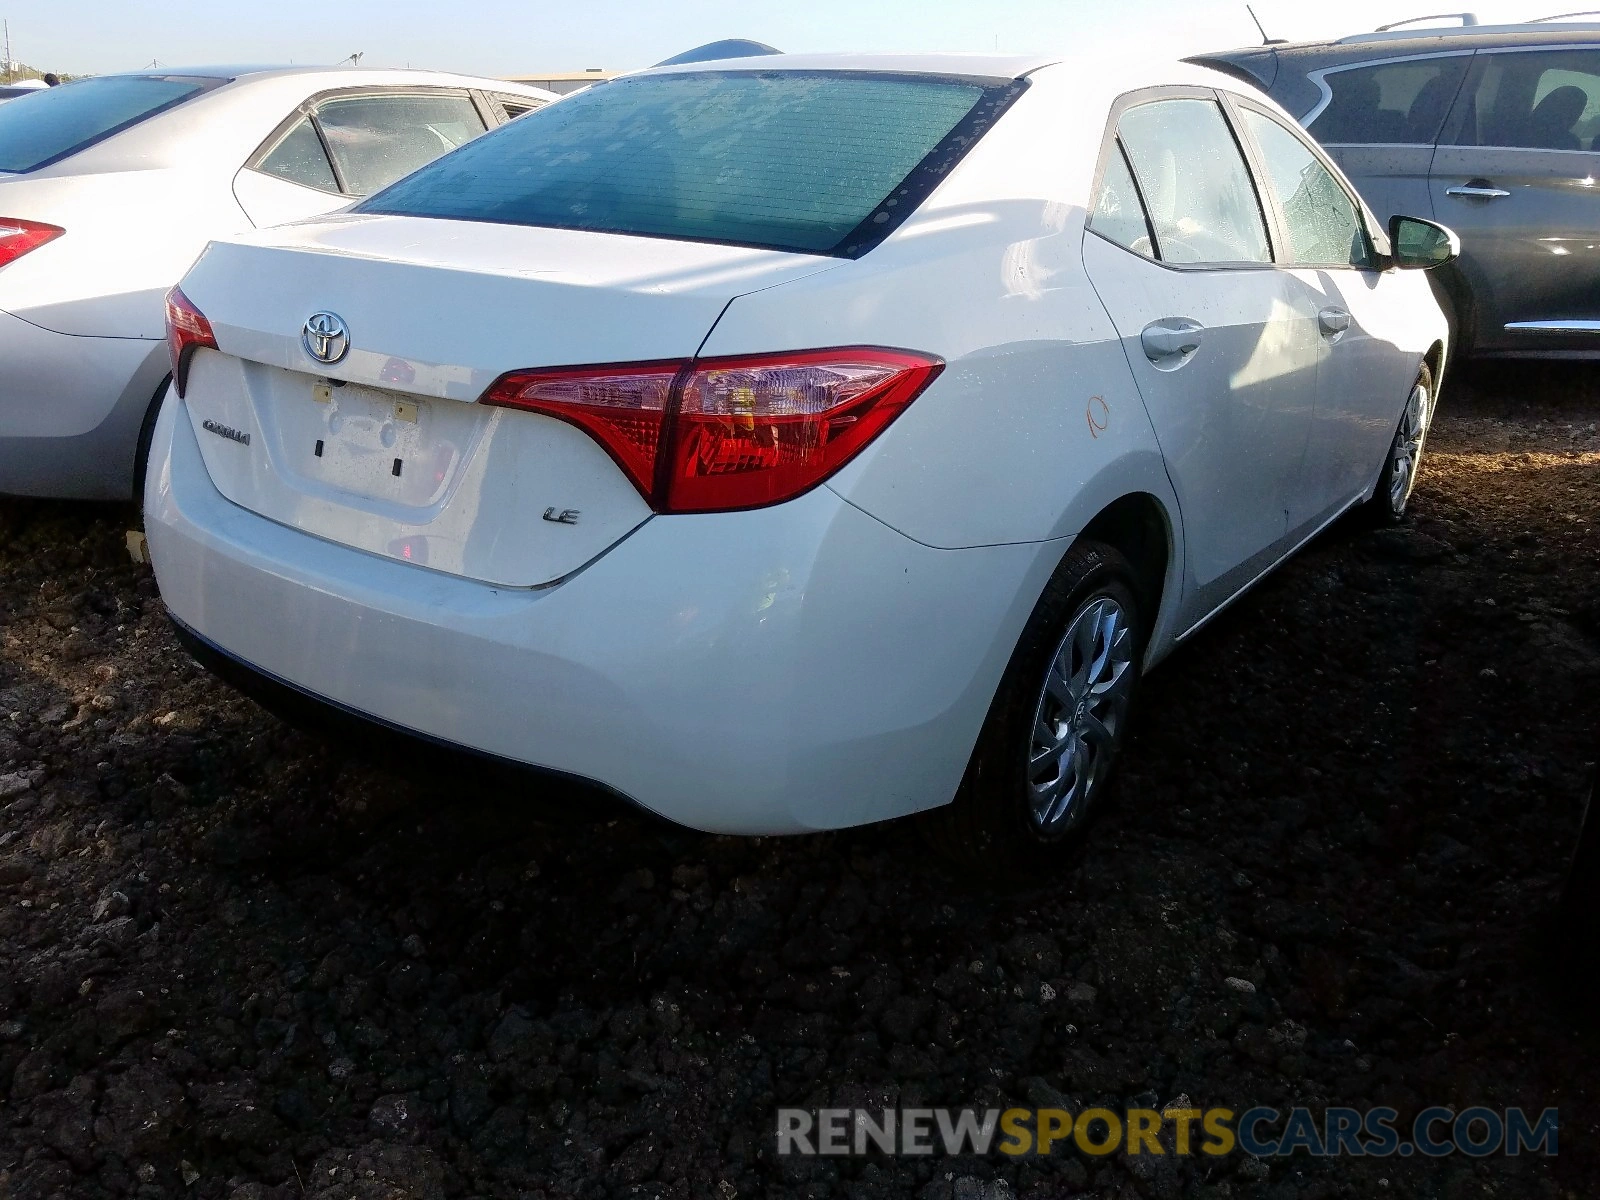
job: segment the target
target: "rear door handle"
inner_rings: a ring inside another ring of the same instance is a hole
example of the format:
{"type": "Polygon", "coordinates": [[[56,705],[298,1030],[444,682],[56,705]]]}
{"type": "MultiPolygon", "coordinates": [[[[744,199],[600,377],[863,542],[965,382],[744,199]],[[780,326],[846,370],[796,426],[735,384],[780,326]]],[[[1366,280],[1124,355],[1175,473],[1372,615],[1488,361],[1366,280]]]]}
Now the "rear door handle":
{"type": "Polygon", "coordinates": [[[1324,337],[1334,339],[1346,332],[1350,324],[1351,318],[1349,312],[1336,307],[1330,307],[1322,310],[1318,313],[1318,322],[1320,330],[1324,337]]]}
{"type": "Polygon", "coordinates": [[[1184,318],[1165,318],[1152,323],[1144,328],[1141,334],[1141,344],[1145,354],[1153,362],[1165,365],[1175,358],[1187,359],[1202,343],[1204,330],[1200,323],[1184,318]]]}
{"type": "Polygon", "coordinates": [[[1447,196],[1465,197],[1483,199],[1491,199],[1508,197],[1512,194],[1507,190],[1492,186],[1485,181],[1474,181],[1466,184],[1452,186],[1444,190],[1447,196]]]}

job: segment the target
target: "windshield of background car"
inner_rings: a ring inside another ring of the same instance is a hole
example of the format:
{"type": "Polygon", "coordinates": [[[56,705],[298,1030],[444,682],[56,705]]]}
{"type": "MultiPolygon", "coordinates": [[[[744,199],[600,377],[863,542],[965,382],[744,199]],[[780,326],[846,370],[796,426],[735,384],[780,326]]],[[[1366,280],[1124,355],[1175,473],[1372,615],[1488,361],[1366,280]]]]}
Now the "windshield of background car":
{"type": "Polygon", "coordinates": [[[855,72],[773,71],[672,73],[620,79],[565,98],[466,145],[358,205],[354,211],[639,235],[850,257],[866,253],[909,215],[1024,87],[1019,81],[855,72]]]}
{"type": "Polygon", "coordinates": [[[0,105],[0,172],[26,173],[58,160],[174,106],[223,81],[215,79],[168,76],[102,76],[40,90],[0,105]]]}

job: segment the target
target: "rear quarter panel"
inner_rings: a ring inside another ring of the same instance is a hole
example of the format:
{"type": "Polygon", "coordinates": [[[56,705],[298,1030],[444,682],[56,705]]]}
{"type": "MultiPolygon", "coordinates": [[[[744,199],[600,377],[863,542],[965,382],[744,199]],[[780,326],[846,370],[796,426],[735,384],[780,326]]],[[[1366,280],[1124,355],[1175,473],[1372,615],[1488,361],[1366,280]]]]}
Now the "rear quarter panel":
{"type": "MultiPolygon", "coordinates": [[[[913,218],[865,258],[780,287],[736,299],[713,330],[701,353],[715,355],[852,344],[884,345],[939,354],[948,367],[890,428],[827,484],[848,501],[914,540],[941,550],[1032,542],[1054,560],[1103,507],[1128,493],[1150,493],[1167,513],[1176,564],[1182,561],[1182,531],[1163,459],[1118,337],[1082,266],[1085,204],[1109,106],[1091,108],[1058,76],[1035,83],[913,218]]],[[[1170,613],[1181,586],[1171,568],[1163,607],[1170,613]]]]}
{"type": "Polygon", "coordinates": [[[160,338],[164,336],[164,296],[210,241],[253,227],[231,192],[231,179],[250,153],[316,84],[292,75],[228,83],[31,174],[0,181],[0,216],[22,217],[61,225],[67,233],[0,272],[0,308],[57,332],[93,336],[160,338]]]}
{"type": "Polygon", "coordinates": [[[946,371],[887,431],[829,482],[844,497],[908,536],[934,547],[955,548],[1071,537],[1106,503],[1128,490],[1149,490],[1164,500],[1169,490],[1157,445],[1116,333],[1081,265],[1086,197],[1103,128],[1104,112],[1061,120],[1071,90],[1047,78],[1034,85],[912,219],[870,255],[827,272],[735,300],[713,330],[701,353],[719,355],[816,346],[874,344],[936,353],[947,361],[946,371]]]}
{"type": "Polygon", "coordinates": [[[0,270],[0,308],[57,333],[109,337],[158,339],[164,336],[164,296],[211,239],[250,227],[228,188],[228,176],[202,165],[194,169],[162,168],[0,181],[0,216],[41,221],[63,227],[66,233],[0,270]]]}

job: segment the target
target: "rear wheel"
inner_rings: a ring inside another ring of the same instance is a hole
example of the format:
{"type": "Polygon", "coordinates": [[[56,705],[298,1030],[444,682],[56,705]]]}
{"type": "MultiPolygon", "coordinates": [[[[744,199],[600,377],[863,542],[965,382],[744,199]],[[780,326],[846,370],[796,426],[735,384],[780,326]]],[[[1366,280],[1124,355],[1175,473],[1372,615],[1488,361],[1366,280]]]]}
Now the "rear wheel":
{"type": "Polygon", "coordinates": [[[1082,541],[1067,553],[1032,615],[1003,678],[957,796],[951,804],[923,815],[924,829],[935,848],[952,861],[990,873],[1034,870],[1050,865],[1078,840],[1098,808],[1120,750],[1140,676],[1145,634],[1129,564],[1113,547],[1082,541]]]}
{"type": "Polygon", "coordinates": [[[168,375],[163,379],[152,400],[142,421],[136,445],[132,497],[134,504],[142,510],[144,487],[154,430],[172,377],[168,375]]]}
{"type": "Polygon", "coordinates": [[[1424,364],[1411,390],[1389,448],[1373,497],[1367,506],[1369,516],[1377,524],[1397,524],[1404,519],[1418,475],[1433,403],[1433,382],[1431,370],[1424,364]]]}

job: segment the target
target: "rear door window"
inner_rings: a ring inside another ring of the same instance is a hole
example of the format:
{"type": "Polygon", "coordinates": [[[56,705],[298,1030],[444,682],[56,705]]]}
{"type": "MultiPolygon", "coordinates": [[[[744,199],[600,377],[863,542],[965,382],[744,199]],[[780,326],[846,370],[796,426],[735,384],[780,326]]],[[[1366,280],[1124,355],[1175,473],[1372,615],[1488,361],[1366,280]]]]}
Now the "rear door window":
{"type": "Polygon", "coordinates": [[[310,118],[300,120],[259,163],[258,169],[265,173],[305,187],[338,194],[338,184],[321,139],[310,118]]]}
{"type": "Polygon", "coordinates": [[[1545,150],[1588,151],[1596,148],[1595,140],[1600,131],[1600,49],[1480,53],[1458,109],[1450,142],[1455,145],[1512,147],[1545,150]]]}
{"type": "Polygon", "coordinates": [[[1244,122],[1257,143],[1268,180],[1282,211],[1288,242],[1280,254],[1280,261],[1294,265],[1360,267],[1370,267],[1372,260],[1363,221],[1353,199],[1299,137],[1277,121],[1252,108],[1241,108],[1244,122]]]}
{"type": "Polygon", "coordinates": [[[100,76],[38,90],[0,105],[0,172],[19,173],[32,171],[78,152],[99,141],[151,118],[227,81],[222,79],[161,75],[100,76]]]}
{"type": "Polygon", "coordinates": [[[1329,101],[1308,128],[1325,145],[1434,144],[1472,57],[1462,54],[1327,71],[1322,80],[1331,93],[1329,101]]]}
{"type": "Polygon", "coordinates": [[[1161,260],[1176,264],[1271,262],[1272,256],[1261,205],[1240,149],[1216,101],[1176,97],[1130,108],[1120,119],[1118,130],[1143,194],[1161,260]]]}
{"type": "Polygon", "coordinates": [[[1149,258],[1157,258],[1154,240],[1144,208],[1120,143],[1113,143],[1089,223],[1090,230],[1127,249],[1149,258]]]}
{"type": "Polygon", "coordinates": [[[532,97],[495,94],[492,99],[498,106],[504,120],[509,121],[525,115],[543,106],[543,102],[532,97]]]}
{"type": "Polygon", "coordinates": [[[959,77],[816,71],[695,71],[640,75],[599,85],[520,118],[384,191],[356,211],[652,236],[855,257],[875,246],[916,208],[1024,86],[1016,81],[959,77]]]}
{"type": "Polygon", "coordinates": [[[368,196],[485,132],[483,119],[469,94],[383,94],[334,98],[319,104],[315,114],[345,193],[356,196],[368,196]]]}

